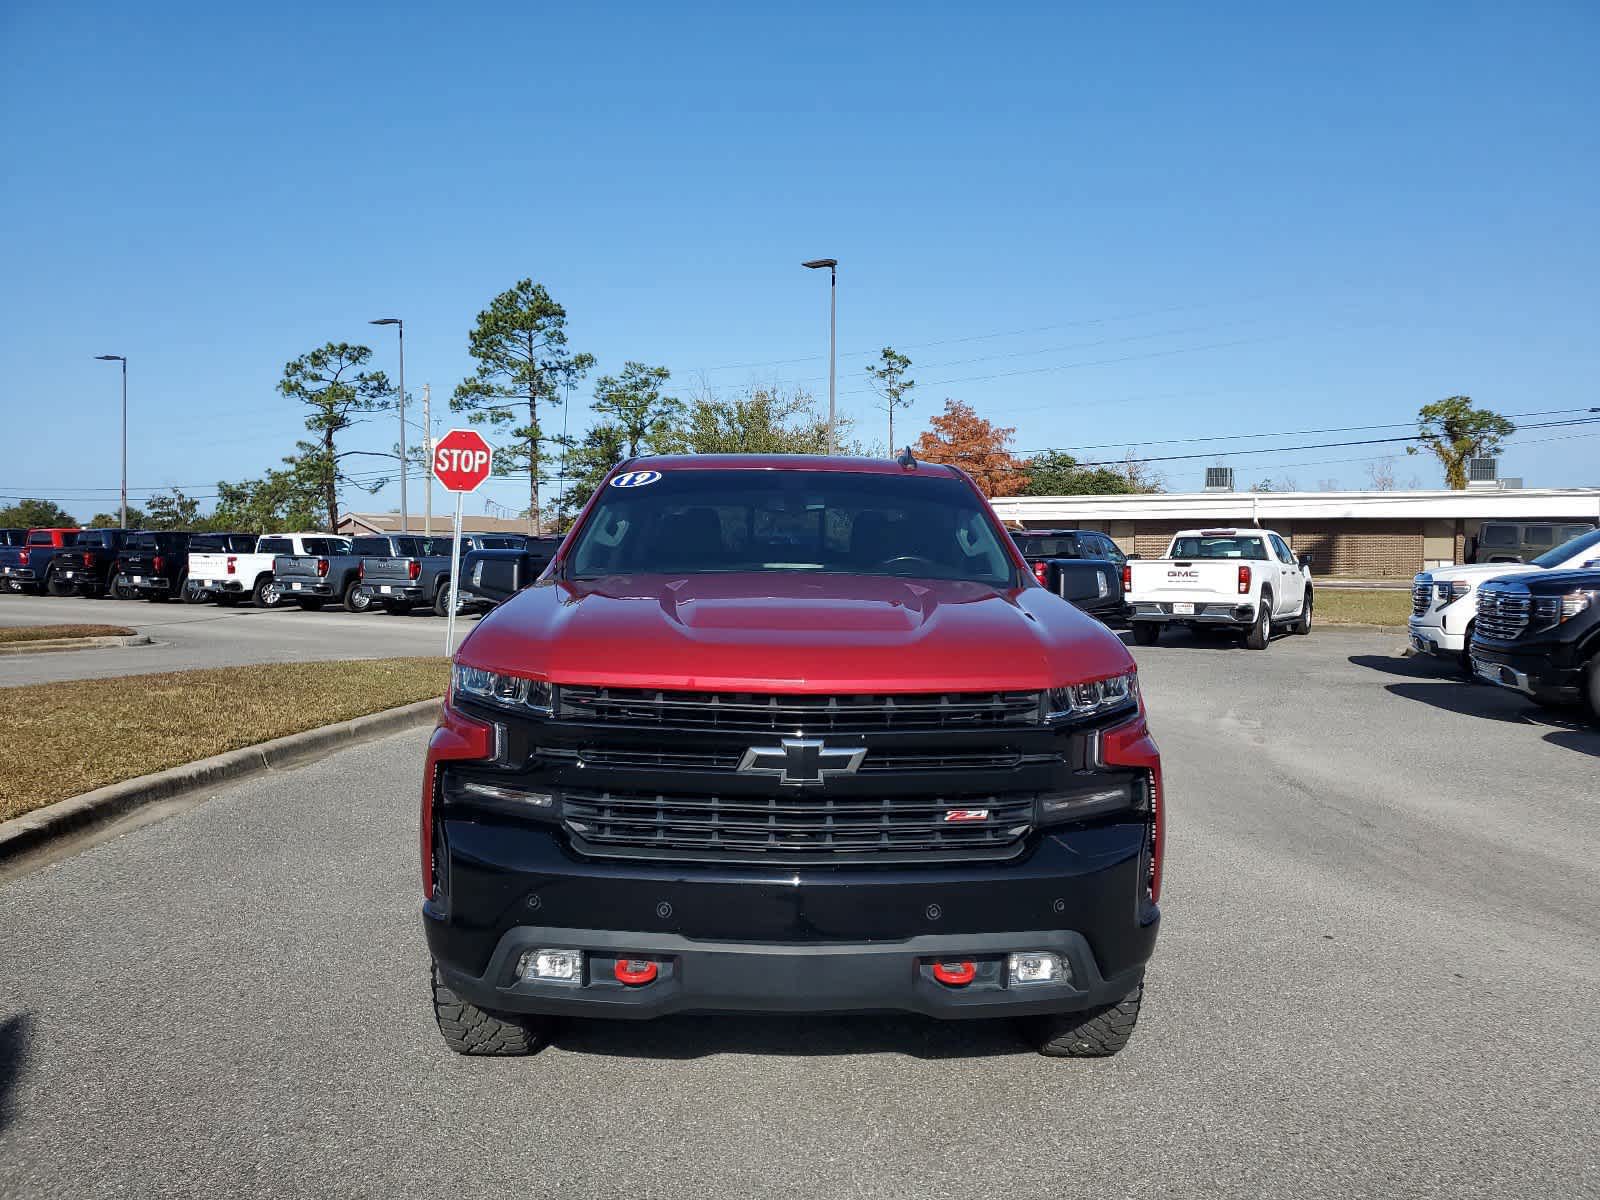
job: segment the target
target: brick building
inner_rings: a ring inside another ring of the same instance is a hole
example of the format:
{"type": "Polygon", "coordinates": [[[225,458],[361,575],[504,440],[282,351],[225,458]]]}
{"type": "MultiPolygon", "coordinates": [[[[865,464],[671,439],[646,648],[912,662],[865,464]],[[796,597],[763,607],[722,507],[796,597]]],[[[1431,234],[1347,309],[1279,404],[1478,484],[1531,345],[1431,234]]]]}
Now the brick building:
{"type": "Polygon", "coordinates": [[[1310,553],[1315,574],[1369,578],[1407,578],[1424,569],[1463,561],[1466,546],[1485,521],[1538,521],[1600,524],[1600,488],[1555,489],[1473,488],[1460,491],[1393,491],[1258,493],[1218,492],[999,498],[991,502],[1004,522],[1026,528],[1075,527],[1107,532],[1127,553],[1159,557],[1177,530],[1205,526],[1267,526],[1286,536],[1297,553],[1310,553]]]}

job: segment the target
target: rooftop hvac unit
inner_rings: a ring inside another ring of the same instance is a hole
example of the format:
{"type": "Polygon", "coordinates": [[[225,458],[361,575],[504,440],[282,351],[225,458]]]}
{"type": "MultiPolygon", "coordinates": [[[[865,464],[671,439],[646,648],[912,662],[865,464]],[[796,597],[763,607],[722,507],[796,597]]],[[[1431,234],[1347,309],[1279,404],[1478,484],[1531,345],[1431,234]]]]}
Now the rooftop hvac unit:
{"type": "Polygon", "coordinates": [[[1234,488],[1234,473],[1232,467],[1222,466],[1206,467],[1204,490],[1210,492],[1232,492],[1234,488]]]}
{"type": "Polygon", "coordinates": [[[1499,488],[1498,460],[1494,458],[1471,458],[1467,464],[1468,486],[1476,488],[1499,488]]]}

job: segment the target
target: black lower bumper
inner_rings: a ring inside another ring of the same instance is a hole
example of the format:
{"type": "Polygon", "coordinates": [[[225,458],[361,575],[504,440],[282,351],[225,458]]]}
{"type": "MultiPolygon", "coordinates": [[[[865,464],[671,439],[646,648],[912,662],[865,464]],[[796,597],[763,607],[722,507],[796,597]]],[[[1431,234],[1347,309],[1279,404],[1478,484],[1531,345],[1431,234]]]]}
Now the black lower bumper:
{"type": "Polygon", "coordinates": [[[333,585],[324,581],[311,582],[302,580],[294,582],[279,581],[278,586],[281,600],[290,601],[304,598],[331,599],[336,597],[337,593],[333,585]]]}
{"type": "Polygon", "coordinates": [[[1575,660],[1571,647],[1560,644],[1532,649],[1514,651],[1487,645],[1475,638],[1471,648],[1472,669],[1477,677],[1537,699],[1555,703],[1576,703],[1582,696],[1583,665],[1575,660]]]}
{"type": "Polygon", "coordinates": [[[745,868],[583,859],[571,854],[553,831],[486,822],[446,821],[448,881],[445,897],[424,905],[424,926],[433,957],[451,990],[484,1008],[512,1012],[643,1018],[688,1011],[805,1012],[904,1011],[954,1018],[1065,1012],[1110,1003],[1132,990],[1154,949],[1160,914],[1143,893],[1145,823],[1124,821],[1037,836],[1027,854],[1009,861],[902,868],[745,868]],[[579,950],[585,954],[584,978],[575,982],[522,979],[516,973],[523,954],[536,949],[579,950]],[[1061,983],[1014,983],[1007,979],[1007,957],[1021,951],[1055,952],[1071,969],[1061,983]],[[614,970],[618,958],[655,962],[658,977],[643,986],[617,982],[614,970]],[[972,961],[977,975],[966,985],[952,986],[933,978],[935,962],[972,961]]]}

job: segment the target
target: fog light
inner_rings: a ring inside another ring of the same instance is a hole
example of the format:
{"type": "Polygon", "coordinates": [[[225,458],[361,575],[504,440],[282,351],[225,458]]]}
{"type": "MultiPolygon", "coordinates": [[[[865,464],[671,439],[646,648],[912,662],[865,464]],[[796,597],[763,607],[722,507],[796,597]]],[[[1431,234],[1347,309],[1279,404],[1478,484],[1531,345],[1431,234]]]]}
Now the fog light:
{"type": "Polygon", "coordinates": [[[492,784],[477,781],[467,780],[460,783],[461,791],[469,795],[521,803],[540,808],[553,808],[555,800],[554,794],[492,784]]]}
{"type": "Polygon", "coordinates": [[[613,972],[618,981],[631,986],[638,986],[650,983],[656,979],[658,972],[657,964],[651,960],[628,959],[618,959],[613,972]]]}
{"type": "Polygon", "coordinates": [[[977,973],[975,963],[971,961],[959,961],[955,962],[938,962],[933,965],[932,972],[936,980],[948,986],[956,987],[964,986],[972,981],[977,973]]]}
{"type": "Polygon", "coordinates": [[[583,956],[581,951],[556,949],[537,949],[523,954],[518,965],[518,975],[525,979],[536,979],[549,981],[576,982],[581,978],[583,956]]]}
{"type": "Polygon", "coordinates": [[[1041,822],[1075,819],[1080,816],[1132,807],[1132,796],[1128,786],[1121,786],[1081,792],[1042,795],[1039,800],[1039,814],[1041,822]]]}
{"type": "Polygon", "coordinates": [[[1048,952],[1022,952],[1011,954],[1008,959],[1008,977],[1012,984],[1046,983],[1070,980],[1071,973],[1068,964],[1058,955],[1048,952]]]}

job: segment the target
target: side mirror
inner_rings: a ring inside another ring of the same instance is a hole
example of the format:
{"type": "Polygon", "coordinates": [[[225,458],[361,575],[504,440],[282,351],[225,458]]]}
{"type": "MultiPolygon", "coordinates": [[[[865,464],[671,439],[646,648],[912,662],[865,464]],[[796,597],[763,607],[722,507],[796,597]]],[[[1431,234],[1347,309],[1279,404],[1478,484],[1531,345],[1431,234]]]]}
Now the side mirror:
{"type": "Polygon", "coordinates": [[[1585,561],[1582,565],[1582,569],[1595,569],[1600,568],[1600,558],[1585,561]]]}
{"type": "Polygon", "coordinates": [[[1310,571],[1312,564],[1312,556],[1308,553],[1297,555],[1297,561],[1300,567],[1306,571],[1310,571]]]}

